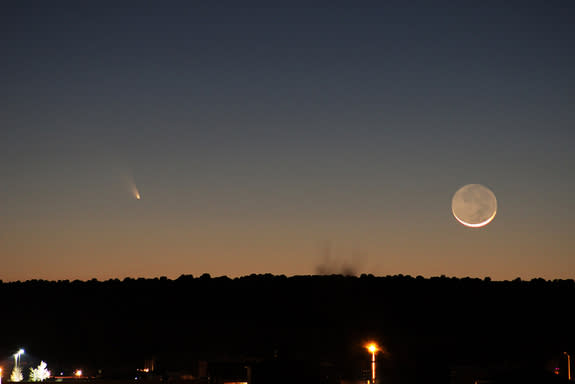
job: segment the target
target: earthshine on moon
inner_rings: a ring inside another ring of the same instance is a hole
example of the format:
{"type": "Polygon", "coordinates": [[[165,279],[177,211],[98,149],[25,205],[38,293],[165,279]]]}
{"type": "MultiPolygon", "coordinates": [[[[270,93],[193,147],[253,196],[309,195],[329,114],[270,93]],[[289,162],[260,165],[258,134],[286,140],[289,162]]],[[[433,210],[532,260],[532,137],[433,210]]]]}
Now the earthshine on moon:
{"type": "Polygon", "coordinates": [[[452,212],[456,220],[468,227],[477,228],[482,227],[490,223],[495,217],[497,210],[497,201],[493,192],[485,186],[478,184],[468,184],[459,189],[454,195],[452,199],[452,212]]]}

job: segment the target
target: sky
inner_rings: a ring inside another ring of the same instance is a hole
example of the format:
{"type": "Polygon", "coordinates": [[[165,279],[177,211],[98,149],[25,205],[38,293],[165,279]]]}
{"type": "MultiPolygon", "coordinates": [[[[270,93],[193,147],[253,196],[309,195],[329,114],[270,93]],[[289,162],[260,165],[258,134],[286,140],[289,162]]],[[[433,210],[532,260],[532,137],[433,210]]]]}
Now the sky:
{"type": "Polygon", "coordinates": [[[294,275],[350,271],[358,274],[432,276],[565,279],[575,277],[575,199],[575,107],[575,3],[569,1],[463,2],[393,1],[382,2],[212,1],[163,2],[127,1],[7,1],[0,3],[0,280],[177,277],[182,274],[239,276],[255,273],[294,275]],[[498,197],[497,217],[484,228],[466,228],[452,217],[452,195],[465,184],[484,184],[498,197]]]}

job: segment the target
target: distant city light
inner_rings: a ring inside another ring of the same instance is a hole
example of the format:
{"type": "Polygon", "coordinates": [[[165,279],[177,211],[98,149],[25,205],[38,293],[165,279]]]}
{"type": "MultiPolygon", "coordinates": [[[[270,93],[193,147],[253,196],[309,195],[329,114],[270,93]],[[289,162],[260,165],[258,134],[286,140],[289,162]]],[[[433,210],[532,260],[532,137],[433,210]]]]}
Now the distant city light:
{"type": "Polygon", "coordinates": [[[21,369],[19,365],[20,356],[24,354],[25,353],[24,349],[20,349],[13,355],[14,359],[14,367],[11,374],[10,379],[10,381],[15,382],[19,382],[23,381],[23,375],[21,369]]]}
{"type": "Polygon", "coordinates": [[[78,369],[74,372],[74,376],[79,377],[83,376],[82,375],[82,370],[80,369],[78,369]]]}
{"type": "Polygon", "coordinates": [[[379,352],[379,348],[378,346],[375,342],[371,342],[366,346],[367,350],[371,353],[371,384],[374,384],[376,381],[376,364],[375,355],[378,350],[379,352]]]}
{"type": "Polygon", "coordinates": [[[15,382],[19,382],[23,381],[23,376],[20,367],[16,366],[15,366],[10,377],[10,381],[15,382]]]}
{"type": "Polygon", "coordinates": [[[566,362],[568,363],[567,367],[567,371],[568,381],[571,381],[571,359],[570,355],[566,352],[563,352],[564,355],[567,356],[568,361],[566,362]]]}
{"type": "Polygon", "coordinates": [[[47,364],[43,361],[41,361],[40,365],[36,368],[31,368],[30,371],[30,381],[37,382],[37,381],[41,382],[51,377],[51,373],[47,368],[47,364]]]}

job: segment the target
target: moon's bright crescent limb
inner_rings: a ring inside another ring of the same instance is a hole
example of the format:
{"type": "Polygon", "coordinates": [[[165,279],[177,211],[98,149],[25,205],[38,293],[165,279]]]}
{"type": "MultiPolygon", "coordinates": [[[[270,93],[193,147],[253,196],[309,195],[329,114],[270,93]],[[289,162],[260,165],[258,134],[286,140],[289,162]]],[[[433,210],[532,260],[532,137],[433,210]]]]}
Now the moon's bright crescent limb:
{"type": "Polygon", "coordinates": [[[495,218],[497,211],[495,210],[492,215],[491,217],[490,217],[486,220],[482,222],[473,224],[472,223],[468,223],[460,219],[452,210],[454,217],[462,224],[468,227],[475,228],[483,227],[484,226],[488,224],[495,218]]]}

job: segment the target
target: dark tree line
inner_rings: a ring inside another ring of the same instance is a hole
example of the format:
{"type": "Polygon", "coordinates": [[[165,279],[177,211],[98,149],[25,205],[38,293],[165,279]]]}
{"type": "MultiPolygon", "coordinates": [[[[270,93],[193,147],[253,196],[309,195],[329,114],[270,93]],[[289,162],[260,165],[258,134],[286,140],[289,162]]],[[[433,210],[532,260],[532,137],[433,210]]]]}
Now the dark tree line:
{"type": "Polygon", "coordinates": [[[2,331],[0,353],[7,358],[18,348],[24,347],[34,355],[59,365],[90,364],[93,368],[140,367],[146,358],[155,357],[164,370],[185,368],[198,360],[269,360],[318,361],[339,367],[341,375],[353,376],[355,371],[369,359],[363,345],[367,340],[376,339],[385,348],[378,358],[388,377],[412,378],[414,382],[447,376],[449,367],[455,364],[479,364],[505,361],[540,367],[553,356],[564,351],[575,351],[572,310],[575,296],[575,282],[571,280],[492,281],[488,279],[396,276],[294,276],[254,275],[231,279],[226,277],[213,278],[206,274],[196,278],[185,274],[174,280],[163,278],[96,281],[47,281],[5,282],[0,284],[2,331]]]}

